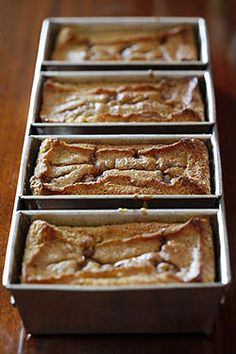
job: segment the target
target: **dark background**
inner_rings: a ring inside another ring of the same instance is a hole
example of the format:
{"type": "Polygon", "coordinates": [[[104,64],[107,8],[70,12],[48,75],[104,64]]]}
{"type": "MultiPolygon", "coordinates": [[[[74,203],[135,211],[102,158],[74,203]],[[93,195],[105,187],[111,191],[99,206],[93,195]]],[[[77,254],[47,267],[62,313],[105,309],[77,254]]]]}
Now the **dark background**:
{"type": "Polygon", "coordinates": [[[216,322],[213,334],[208,337],[196,335],[164,335],[62,336],[55,336],[35,338],[26,335],[16,309],[10,306],[8,292],[1,287],[0,292],[0,353],[8,354],[15,353],[48,353],[52,354],[69,353],[160,353],[236,353],[236,290],[235,275],[236,249],[235,235],[236,221],[236,190],[235,186],[236,166],[235,162],[236,148],[236,6],[235,0],[191,0],[162,0],[158,1],[146,0],[133,1],[129,0],[94,1],[90,0],[37,0],[0,0],[0,201],[1,205],[0,218],[0,276],[3,267],[19,166],[28,107],[41,23],[44,18],[50,16],[203,16],[207,21],[209,30],[212,66],[216,97],[218,123],[223,172],[225,197],[233,279],[231,288],[227,295],[225,306],[221,310],[216,322]]]}

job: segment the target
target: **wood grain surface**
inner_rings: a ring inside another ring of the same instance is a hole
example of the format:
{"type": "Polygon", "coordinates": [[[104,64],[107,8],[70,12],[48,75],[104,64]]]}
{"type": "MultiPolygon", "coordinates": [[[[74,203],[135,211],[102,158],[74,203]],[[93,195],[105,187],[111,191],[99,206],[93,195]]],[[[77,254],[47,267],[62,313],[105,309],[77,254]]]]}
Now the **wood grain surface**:
{"type": "Polygon", "coordinates": [[[26,334],[16,309],[9,304],[9,293],[1,287],[0,294],[0,353],[8,354],[15,353],[48,353],[52,354],[69,353],[120,353],[232,353],[236,353],[236,291],[235,274],[236,252],[236,190],[235,186],[236,166],[235,160],[236,150],[236,15],[236,4],[234,0],[191,0],[178,1],[174,0],[122,0],[101,1],[83,0],[43,0],[39,1],[29,0],[0,0],[0,142],[0,197],[1,211],[0,218],[1,222],[0,233],[0,273],[2,273],[16,185],[28,107],[41,23],[46,16],[147,16],[151,15],[162,16],[202,16],[206,18],[209,28],[212,65],[216,96],[218,123],[223,170],[225,197],[233,279],[231,288],[227,295],[226,303],[221,309],[215,325],[214,331],[209,337],[196,335],[162,335],[62,336],[50,336],[32,337],[26,334]]]}

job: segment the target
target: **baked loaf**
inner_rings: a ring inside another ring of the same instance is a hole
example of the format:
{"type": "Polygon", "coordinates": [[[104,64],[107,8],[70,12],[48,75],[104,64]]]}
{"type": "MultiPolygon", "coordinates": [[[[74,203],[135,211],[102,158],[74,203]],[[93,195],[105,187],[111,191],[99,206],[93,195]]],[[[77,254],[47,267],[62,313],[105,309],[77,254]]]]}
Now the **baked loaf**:
{"type": "Polygon", "coordinates": [[[185,139],[169,144],[122,144],[118,145],[100,144],[73,143],[57,139],[47,138],[42,142],[39,153],[34,174],[30,181],[32,193],[37,195],[50,194],[65,194],[96,195],[100,194],[119,195],[127,195],[142,194],[146,195],[165,194],[210,194],[210,182],[208,152],[203,141],[196,139],[185,139]]]}
{"type": "Polygon", "coordinates": [[[195,76],[191,78],[183,78],[151,80],[142,82],[120,82],[74,83],[59,81],[56,79],[48,79],[44,84],[42,105],[40,115],[40,119],[44,122],[77,123],[86,122],[90,123],[97,122],[155,122],[204,121],[204,108],[198,84],[198,80],[195,76]]]}
{"type": "Polygon", "coordinates": [[[203,282],[214,282],[214,257],[212,237],[212,231],[208,220],[204,218],[192,218],[184,223],[174,224],[165,224],[156,222],[142,223],[134,223],[89,227],[54,226],[44,221],[36,220],[31,224],[27,238],[23,261],[21,282],[26,283],[59,283],[89,285],[122,285],[143,284],[203,282]]]}
{"type": "Polygon", "coordinates": [[[175,26],[163,27],[156,30],[143,30],[145,29],[135,30],[119,29],[119,31],[93,32],[81,32],[71,27],[62,28],[58,34],[56,39],[54,49],[51,56],[51,60],[64,60],[73,62],[90,61],[151,61],[155,60],[174,61],[186,61],[198,59],[197,47],[192,26],[188,25],[177,25],[175,26]]]}

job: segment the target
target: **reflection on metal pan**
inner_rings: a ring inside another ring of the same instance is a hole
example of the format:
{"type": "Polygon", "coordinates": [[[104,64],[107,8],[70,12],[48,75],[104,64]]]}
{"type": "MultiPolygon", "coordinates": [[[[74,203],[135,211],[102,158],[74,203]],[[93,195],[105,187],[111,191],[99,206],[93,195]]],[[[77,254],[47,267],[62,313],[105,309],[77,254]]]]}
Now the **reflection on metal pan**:
{"type": "Polygon", "coordinates": [[[224,213],[221,207],[217,209],[210,209],[194,210],[190,209],[154,210],[121,210],[67,211],[37,211],[17,212],[14,218],[8,246],[3,280],[4,286],[10,289],[20,313],[27,331],[35,334],[46,333],[100,333],[151,332],[210,332],[217,313],[219,303],[230,281],[230,274],[228,248],[224,213]],[[32,220],[41,219],[55,224],[76,226],[83,225],[94,225],[155,220],[161,222],[182,222],[190,217],[208,215],[212,226],[216,265],[216,281],[212,283],[165,284],[148,286],[136,286],[90,287],[66,285],[24,284],[19,283],[20,272],[26,234],[32,220]],[[137,322],[137,316],[143,320],[137,322]],[[62,306],[63,302],[68,305],[62,306]],[[53,298],[53,306],[51,302],[53,298]]]}

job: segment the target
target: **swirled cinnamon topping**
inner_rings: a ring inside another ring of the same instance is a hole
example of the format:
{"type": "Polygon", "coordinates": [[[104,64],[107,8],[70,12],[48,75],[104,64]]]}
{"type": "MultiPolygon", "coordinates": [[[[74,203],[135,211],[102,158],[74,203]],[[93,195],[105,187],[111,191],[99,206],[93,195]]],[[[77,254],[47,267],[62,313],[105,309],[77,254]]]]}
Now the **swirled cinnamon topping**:
{"type": "Polygon", "coordinates": [[[117,145],[101,144],[91,144],[71,142],[67,142],[60,139],[46,138],[41,145],[34,174],[30,182],[32,193],[37,195],[54,194],[65,194],[96,195],[100,194],[119,195],[126,195],[143,194],[147,195],[164,194],[210,194],[210,179],[208,155],[207,149],[203,141],[196,139],[184,139],[168,144],[133,144],[125,143],[117,145]]]}
{"type": "Polygon", "coordinates": [[[150,222],[133,223],[88,227],[53,226],[45,221],[37,220],[32,223],[28,233],[24,255],[21,280],[24,283],[53,283],[91,285],[121,285],[144,284],[173,283],[206,282],[214,282],[214,256],[211,227],[207,218],[198,218],[194,217],[183,223],[166,223],[150,222]]]}
{"type": "Polygon", "coordinates": [[[71,27],[63,27],[56,37],[55,45],[51,57],[52,60],[64,60],[73,62],[94,61],[152,61],[156,60],[173,61],[184,61],[197,60],[198,56],[196,40],[195,40],[192,26],[188,25],[177,25],[175,26],[163,27],[156,30],[136,29],[138,30],[122,29],[118,31],[94,32],[80,32],[71,27]]]}
{"type": "Polygon", "coordinates": [[[79,123],[114,122],[170,122],[193,121],[204,121],[204,107],[199,88],[197,76],[189,78],[166,78],[140,82],[103,82],[73,83],[50,78],[44,84],[40,118],[42,122],[79,123]]]}

